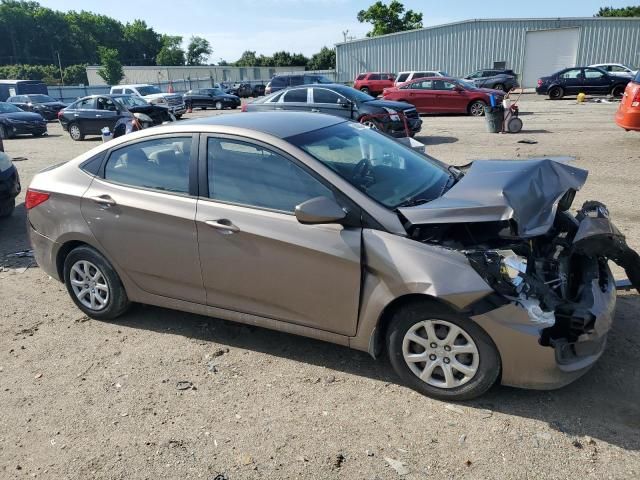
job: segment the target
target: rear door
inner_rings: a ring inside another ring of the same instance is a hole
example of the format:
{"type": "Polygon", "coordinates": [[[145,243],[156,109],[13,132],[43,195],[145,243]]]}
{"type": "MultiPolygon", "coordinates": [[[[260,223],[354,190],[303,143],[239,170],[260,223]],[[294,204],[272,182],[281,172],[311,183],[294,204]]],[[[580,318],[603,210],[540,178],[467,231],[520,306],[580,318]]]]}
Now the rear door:
{"type": "Polygon", "coordinates": [[[413,82],[409,84],[410,88],[407,89],[408,98],[410,103],[413,104],[420,113],[433,113],[437,111],[435,99],[435,94],[432,88],[432,80],[424,80],[422,81],[413,82]]]}
{"type": "Polygon", "coordinates": [[[106,127],[112,132],[118,119],[122,116],[119,112],[115,103],[110,97],[97,97],[96,102],[95,124],[95,128],[99,132],[106,127]]]}
{"type": "Polygon", "coordinates": [[[196,208],[196,170],[189,167],[196,162],[196,144],[191,134],[174,134],[148,138],[128,143],[110,151],[100,176],[94,179],[83,198],[81,208],[84,217],[108,258],[126,274],[143,292],[203,304],[205,299],[199,263],[195,222],[196,208]]]}
{"type": "Polygon", "coordinates": [[[565,71],[559,75],[560,82],[566,94],[572,94],[574,95],[580,92],[584,87],[584,76],[582,68],[573,68],[565,71]]]}
{"type": "Polygon", "coordinates": [[[69,119],[70,122],[74,122],[78,124],[84,134],[99,134],[100,130],[98,127],[96,115],[99,113],[96,107],[96,97],[90,97],[76,102],[76,106],[69,119]]]}
{"type": "Polygon", "coordinates": [[[201,172],[205,172],[207,192],[199,199],[196,217],[201,264],[207,304],[218,308],[251,314],[347,335],[355,335],[357,321],[361,272],[361,229],[336,225],[301,225],[294,215],[295,206],[309,199],[321,196],[336,198],[333,190],[318,177],[287,154],[268,145],[245,139],[211,135],[201,140],[201,172]]]}
{"type": "Polygon", "coordinates": [[[309,94],[309,88],[294,88],[286,91],[284,93],[280,98],[276,107],[276,110],[303,111],[310,111],[312,108],[308,100],[309,94]]]}

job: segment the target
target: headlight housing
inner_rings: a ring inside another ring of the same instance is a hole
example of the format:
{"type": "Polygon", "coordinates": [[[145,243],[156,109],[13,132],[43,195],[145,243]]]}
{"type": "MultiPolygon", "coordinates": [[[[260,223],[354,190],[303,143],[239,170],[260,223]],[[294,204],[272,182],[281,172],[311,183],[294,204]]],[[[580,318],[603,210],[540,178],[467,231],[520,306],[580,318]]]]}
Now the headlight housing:
{"type": "Polygon", "coordinates": [[[401,119],[400,118],[397,111],[393,109],[387,107],[383,107],[385,111],[389,114],[389,118],[393,121],[398,121],[401,119]]]}
{"type": "Polygon", "coordinates": [[[13,165],[11,158],[4,152],[0,152],[0,173],[2,173],[10,169],[13,165]]]}
{"type": "Polygon", "coordinates": [[[157,98],[156,100],[155,98],[155,103],[160,104],[167,104],[167,100],[164,98],[157,98]]]}

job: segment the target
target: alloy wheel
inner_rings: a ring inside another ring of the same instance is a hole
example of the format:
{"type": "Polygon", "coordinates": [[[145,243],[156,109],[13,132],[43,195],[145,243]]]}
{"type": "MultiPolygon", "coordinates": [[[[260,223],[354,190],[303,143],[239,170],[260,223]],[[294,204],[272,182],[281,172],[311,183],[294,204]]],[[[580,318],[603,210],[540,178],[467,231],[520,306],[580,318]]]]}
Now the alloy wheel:
{"type": "Polygon", "coordinates": [[[218,101],[215,104],[215,106],[217,110],[221,110],[223,107],[222,102],[218,101]]]}
{"type": "Polygon", "coordinates": [[[475,102],[471,105],[470,110],[470,112],[472,116],[482,116],[484,113],[484,107],[485,107],[484,103],[480,102],[475,102]]]}
{"type": "Polygon", "coordinates": [[[86,260],[78,260],[71,268],[69,276],[71,286],[76,297],[85,307],[95,311],[99,311],[105,308],[109,301],[109,288],[104,273],[94,264],[86,260]]]}
{"type": "Polygon", "coordinates": [[[363,125],[373,130],[379,130],[378,126],[374,121],[370,120],[365,120],[367,121],[362,122],[362,126],[363,125]]]}
{"type": "Polygon", "coordinates": [[[80,140],[81,136],[82,136],[80,128],[77,124],[72,124],[69,128],[69,133],[73,140],[80,140]]]}
{"type": "Polygon", "coordinates": [[[479,350],[470,335],[462,328],[454,323],[438,319],[431,319],[418,322],[409,329],[404,336],[402,344],[402,355],[411,372],[428,385],[444,389],[451,389],[463,385],[473,379],[479,369],[479,350]]]}

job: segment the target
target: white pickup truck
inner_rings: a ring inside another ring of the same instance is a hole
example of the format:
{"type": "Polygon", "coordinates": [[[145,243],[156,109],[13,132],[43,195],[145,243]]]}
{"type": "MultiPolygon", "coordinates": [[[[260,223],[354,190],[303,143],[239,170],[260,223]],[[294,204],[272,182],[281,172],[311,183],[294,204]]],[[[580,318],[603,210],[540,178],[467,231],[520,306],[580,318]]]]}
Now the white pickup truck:
{"type": "Polygon", "coordinates": [[[150,103],[155,105],[164,106],[178,119],[187,111],[182,95],[162,92],[158,87],[148,84],[135,84],[133,85],[119,85],[111,87],[110,94],[125,94],[136,95],[143,98],[150,103]]]}

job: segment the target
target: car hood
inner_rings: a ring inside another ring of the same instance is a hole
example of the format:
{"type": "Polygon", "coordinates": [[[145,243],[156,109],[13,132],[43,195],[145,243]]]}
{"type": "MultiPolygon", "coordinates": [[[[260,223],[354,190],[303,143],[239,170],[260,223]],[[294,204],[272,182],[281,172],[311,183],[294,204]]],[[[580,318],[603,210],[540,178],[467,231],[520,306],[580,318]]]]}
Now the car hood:
{"type": "Polygon", "coordinates": [[[471,91],[478,92],[488,94],[492,94],[502,96],[506,95],[504,94],[506,93],[500,90],[499,90],[487,88],[477,87],[471,91]]]}
{"type": "Polygon", "coordinates": [[[11,113],[4,113],[0,114],[0,118],[6,118],[14,120],[25,121],[44,121],[43,117],[40,114],[31,112],[13,112],[11,113]]]}
{"type": "Polygon", "coordinates": [[[398,111],[402,111],[415,108],[415,106],[411,104],[405,102],[401,102],[385,100],[372,100],[370,101],[364,102],[365,105],[375,107],[392,109],[398,111]]]}
{"type": "Polygon", "coordinates": [[[66,108],[67,106],[68,105],[61,102],[42,102],[44,103],[40,103],[37,105],[42,105],[51,108],[66,108]]]}
{"type": "Polygon", "coordinates": [[[585,182],[588,175],[587,171],[567,164],[568,158],[544,158],[519,161],[491,160],[474,161],[461,179],[441,197],[428,203],[413,207],[400,208],[399,212],[413,225],[426,224],[470,223],[515,220],[519,236],[524,238],[541,235],[547,232],[553,224],[560,199],[569,190],[579,190],[585,182]]]}
{"type": "Polygon", "coordinates": [[[127,107],[127,110],[132,113],[143,113],[147,114],[160,111],[168,111],[168,108],[160,105],[143,105],[137,106],[127,107]]]}

